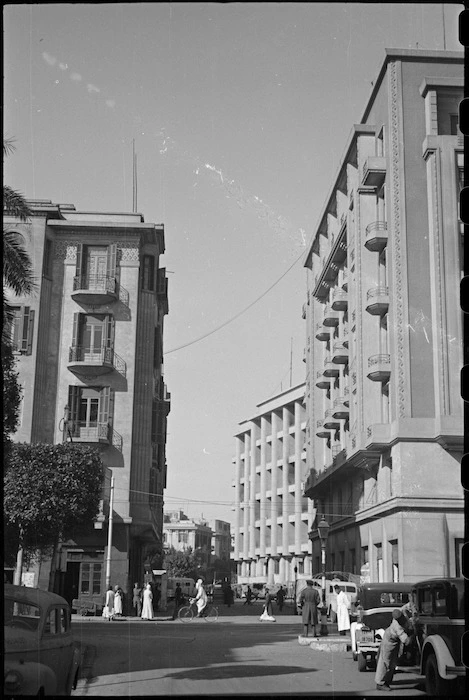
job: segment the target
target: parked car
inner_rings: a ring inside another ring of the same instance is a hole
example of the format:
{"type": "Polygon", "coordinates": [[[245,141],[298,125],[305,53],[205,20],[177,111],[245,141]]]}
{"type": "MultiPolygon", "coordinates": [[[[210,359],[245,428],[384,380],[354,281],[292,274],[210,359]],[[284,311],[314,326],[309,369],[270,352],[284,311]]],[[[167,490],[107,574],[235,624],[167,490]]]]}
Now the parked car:
{"type": "Polygon", "coordinates": [[[464,578],[440,578],[421,581],[414,586],[413,593],[417,611],[417,635],[419,643],[413,661],[418,668],[398,665],[398,669],[404,671],[416,671],[425,677],[425,689],[430,696],[446,696],[463,695],[466,671],[461,659],[462,637],[465,629],[464,578]]]}
{"type": "Polygon", "coordinates": [[[4,584],[4,628],[5,640],[4,671],[4,695],[69,695],[76,686],[78,677],[80,654],[72,636],[70,607],[65,599],[55,594],[36,589],[9,584],[4,584]]]}
{"type": "Polygon", "coordinates": [[[358,661],[358,671],[363,672],[375,666],[376,658],[384,631],[392,622],[392,611],[396,608],[400,608],[408,602],[412,587],[411,583],[370,583],[361,586],[358,590],[356,604],[358,618],[356,622],[351,622],[351,642],[353,658],[358,661]]]}

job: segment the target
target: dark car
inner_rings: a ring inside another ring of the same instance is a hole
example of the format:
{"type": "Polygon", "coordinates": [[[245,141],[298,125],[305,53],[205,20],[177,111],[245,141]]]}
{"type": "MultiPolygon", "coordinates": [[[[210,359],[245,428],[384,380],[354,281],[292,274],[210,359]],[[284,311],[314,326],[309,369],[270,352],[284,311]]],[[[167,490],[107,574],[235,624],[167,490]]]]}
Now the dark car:
{"type": "Polygon", "coordinates": [[[36,589],[9,584],[4,585],[4,620],[5,642],[4,667],[4,695],[70,695],[72,689],[76,687],[79,669],[80,654],[72,636],[70,608],[66,600],[55,594],[36,589]]]}
{"type": "Polygon", "coordinates": [[[363,585],[358,590],[356,606],[358,620],[351,623],[351,637],[353,658],[358,661],[358,671],[366,671],[368,667],[375,667],[376,658],[384,631],[390,624],[392,620],[392,611],[407,604],[414,585],[407,583],[396,583],[371,583],[363,585]]]}

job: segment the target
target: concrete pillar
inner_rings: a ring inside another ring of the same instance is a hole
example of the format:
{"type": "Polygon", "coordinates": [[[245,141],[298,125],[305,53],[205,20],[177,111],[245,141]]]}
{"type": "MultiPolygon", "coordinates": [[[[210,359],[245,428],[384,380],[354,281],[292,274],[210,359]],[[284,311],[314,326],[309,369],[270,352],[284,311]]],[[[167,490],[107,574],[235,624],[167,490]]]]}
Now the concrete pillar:
{"type": "Polygon", "coordinates": [[[260,448],[261,452],[260,457],[261,464],[260,479],[260,557],[262,558],[266,556],[266,534],[267,530],[266,526],[267,512],[266,484],[267,480],[266,467],[266,454],[267,420],[264,415],[261,419],[261,428],[260,432],[261,444],[260,448]]]}
{"type": "Polygon", "coordinates": [[[242,468],[241,459],[241,437],[236,437],[236,463],[235,467],[236,471],[235,476],[235,518],[234,541],[234,550],[233,555],[235,560],[237,560],[241,557],[240,550],[240,539],[241,517],[240,500],[242,468]]]}
{"type": "Polygon", "coordinates": [[[301,552],[301,529],[302,522],[301,518],[302,504],[302,498],[301,483],[302,475],[301,468],[302,464],[301,459],[301,454],[303,446],[303,438],[301,428],[301,406],[299,401],[295,401],[295,412],[294,419],[295,421],[294,446],[295,452],[294,454],[295,458],[295,554],[298,556],[301,552]]]}
{"type": "Polygon", "coordinates": [[[278,525],[277,521],[278,515],[277,510],[278,496],[277,498],[278,478],[278,468],[277,464],[278,458],[278,440],[277,436],[278,428],[278,419],[277,414],[273,411],[272,416],[271,456],[271,553],[273,557],[277,554],[278,542],[278,525]]]}
{"type": "Polygon", "coordinates": [[[243,522],[244,536],[243,557],[246,562],[249,558],[249,510],[248,504],[250,503],[250,442],[250,433],[246,433],[244,437],[244,505],[243,522]]]}
{"type": "Polygon", "coordinates": [[[288,470],[289,462],[289,430],[288,409],[283,406],[283,416],[282,425],[283,433],[282,456],[282,469],[283,473],[282,484],[283,506],[282,520],[283,524],[282,553],[284,556],[288,556],[289,552],[289,524],[288,520],[289,512],[288,470]]]}

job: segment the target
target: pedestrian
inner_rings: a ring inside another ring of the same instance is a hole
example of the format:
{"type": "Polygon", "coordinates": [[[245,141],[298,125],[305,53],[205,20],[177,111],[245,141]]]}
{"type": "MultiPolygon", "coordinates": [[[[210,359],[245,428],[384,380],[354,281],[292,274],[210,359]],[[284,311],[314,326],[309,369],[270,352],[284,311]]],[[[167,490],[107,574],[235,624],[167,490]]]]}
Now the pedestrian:
{"type": "Polygon", "coordinates": [[[136,617],[140,617],[142,609],[142,590],[138,582],[135,582],[133,590],[133,606],[136,612],[136,617]]]}
{"type": "Polygon", "coordinates": [[[156,583],[154,594],[154,609],[155,611],[159,611],[159,604],[161,597],[161,593],[160,586],[156,583]]]}
{"type": "Polygon", "coordinates": [[[196,583],[196,592],[197,590],[196,596],[193,602],[195,602],[197,607],[198,613],[197,617],[203,617],[203,611],[207,604],[208,600],[206,592],[203,583],[203,579],[199,578],[196,583]]]}
{"type": "Polygon", "coordinates": [[[231,607],[234,603],[234,599],[235,595],[233,590],[231,586],[229,586],[227,587],[227,591],[228,607],[231,607]]]}
{"type": "Polygon", "coordinates": [[[114,593],[114,609],[116,617],[122,617],[123,609],[123,592],[120,586],[116,585],[114,593]]]}
{"type": "Polygon", "coordinates": [[[250,586],[248,585],[246,593],[246,599],[243,605],[252,605],[252,600],[253,594],[250,586]]]}
{"type": "Polygon", "coordinates": [[[154,616],[153,609],[152,600],[153,602],[153,596],[151,584],[147,583],[143,592],[143,604],[142,609],[141,618],[145,620],[152,620],[154,616]]]}
{"type": "Polygon", "coordinates": [[[304,628],[304,637],[308,637],[309,626],[312,625],[312,636],[316,636],[316,627],[318,624],[318,614],[317,609],[320,604],[320,595],[316,588],[313,588],[313,580],[306,580],[306,587],[301,592],[299,598],[299,602],[302,609],[302,620],[304,628]]]}
{"type": "Polygon", "coordinates": [[[115,595],[111,585],[109,585],[106,594],[105,604],[103,610],[102,617],[111,621],[114,617],[115,612],[114,609],[114,605],[115,595]]]}
{"type": "Polygon", "coordinates": [[[344,591],[343,592],[337,584],[333,587],[337,597],[337,622],[339,633],[340,635],[344,636],[347,630],[350,630],[350,618],[349,613],[351,606],[350,600],[344,591]]]}
{"type": "Polygon", "coordinates": [[[184,596],[179,582],[177,582],[176,585],[174,599],[174,608],[173,612],[172,621],[176,619],[179,608],[183,605],[184,601],[184,596]]]}
{"type": "Polygon", "coordinates": [[[392,621],[389,627],[385,630],[379,650],[375,678],[377,690],[384,691],[391,691],[390,687],[401,650],[404,646],[408,646],[412,640],[415,633],[411,632],[409,622],[407,617],[402,610],[394,609],[392,613],[392,621]]]}
{"type": "Polygon", "coordinates": [[[282,611],[284,603],[285,597],[285,591],[281,585],[276,595],[276,602],[278,606],[280,612],[282,611]]]}

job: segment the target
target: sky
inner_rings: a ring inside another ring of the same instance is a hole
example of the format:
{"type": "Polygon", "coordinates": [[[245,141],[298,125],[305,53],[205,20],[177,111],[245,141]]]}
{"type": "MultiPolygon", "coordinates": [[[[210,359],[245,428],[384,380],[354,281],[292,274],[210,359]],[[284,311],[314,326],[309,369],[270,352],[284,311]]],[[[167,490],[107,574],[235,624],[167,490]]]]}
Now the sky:
{"type": "Polygon", "coordinates": [[[306,297],[305,248],[312,237],[353,124],[360,121],[387,48],[461,50],[458,40],[458,16],[464,6],[456,3],[164,3],[40,4],[4,6],[4,134],[15,139],[16,150],[5,162],[4,181],[27,197],[74,204],[78,211],[132,211],[132,141],[137,153],[138,210],[147,222],[164,223],[166,251],[161,261],[169,277],[169,310],[164,329],[164,376],[172,400],[168,421],[166,510],[182,510],[190,517],[233,521],[235,435],[239,423],[255,415],[259,403],[305,380],[303,357],[306,331],[301,310],[306,297]]]}

